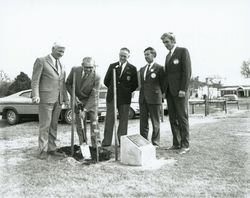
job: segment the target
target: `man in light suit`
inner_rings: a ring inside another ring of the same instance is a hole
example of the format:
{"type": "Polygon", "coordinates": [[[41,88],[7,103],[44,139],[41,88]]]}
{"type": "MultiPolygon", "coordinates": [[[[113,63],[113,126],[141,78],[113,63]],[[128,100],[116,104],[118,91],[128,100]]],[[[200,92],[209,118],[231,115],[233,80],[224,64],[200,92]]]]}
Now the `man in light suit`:
{"type": "Polygon", "coordinates": [[[167,99],[170,123],[173,136],[173,146],[169,149],[173,150],[180,149],[180,154],[183,154],[189,151],[189,132],[188,109],[188,88],[191,76],[191,62],[189,53],[187,49],[176,46],[176,41],[175,37],[173,33],[164,33],[161,37],[162,42],[169,51],[168,55],[166,56],[165,67],[165,85],[166,89],[165,92],[167,99]]]}
{"type": "Polygon", "coordinates": [[[162,66],[153,61],[156,56],[156,51],[151,47],[149,47],[144,50],[144,55],[146,60],[148,64],[140,69],[139,73],[140,75],[140,80],[141,84],[139,96],[140,116],[140,134],[146,139],[148,139],[148,134],[149,130],[148,121],[149,115],[151,120],[153,128],[153,131],[151,139],[153,145],[159,146],[160,140],[160,110],[162,102],[162,94],[164,90],[164,71],[162,66]]]}
{"type": "Polygon", "coordinates": [[[73,76],[74,72],[76,77],[75,83],[76,105],[76,123],[77,131],[79,139],[79,143],[80,145],[88,141],[84,137],[83,131],[81,123],[81,116],[83,120],[88,112],[90,120],[91,132],[91,142],[93,147],[100,146],[100,137],[99,130],[94,129],[99,129],[98,124],[98,106],[99,96],[100,80],[100,76],[96,73],[95,68],[95,63],[93,58],[89,57],[85,57],[82,61],[82,67],[73,67],[67,79],[66,83],[66,87],[69,93],[72,94],[73,76]],[[82,110],[83,114],[80,113],[80,109],[82,110]],[[94,133],[97,132],[97,134],[94,133]]]}
{"type": "Polygon", "coordinates": [[[61,106],[64,101],[68,104],[68,98],[66,89],[65,84],[65,70],[63,66],[60,62],[60,58],[64,55],[65,47],[55,42],[52,48],[52,53],[44,57],[37,58],[34,64],[31,84],[32,90],[32,102],[39,104],[39,141],[38,139],[40,153],[39,158],[43,159],[47,158],[47,155],[64,156],[64,154],[57,152],[56,148],[57,149],[55,141],[57,136],[57,130],[58,120],[61,110],[61,106]]]}
{"type": "Polygon", "coordinates": [[[118,139],[120,143],[120,137],[127,134],[128,119],[128,115],[131,101],[132,92],[135,91],[138,86],[137,71],[136,67],[129,63],[128,59],[130,55],[130,50],[127,48],[121,48],[119,55],[119,62],[112,63],[109,67],[104,79],[104,83],[108,90],[106,98],[107,106],[106,120],[105,121],[104,138],[102,144],[103,147],[111,145],[112,141],[113,132],[114,124],[114,115],[113,82],[113,70],[115,67],[116,74],[117,96],[117,105],[119,116],[118,139]]]}

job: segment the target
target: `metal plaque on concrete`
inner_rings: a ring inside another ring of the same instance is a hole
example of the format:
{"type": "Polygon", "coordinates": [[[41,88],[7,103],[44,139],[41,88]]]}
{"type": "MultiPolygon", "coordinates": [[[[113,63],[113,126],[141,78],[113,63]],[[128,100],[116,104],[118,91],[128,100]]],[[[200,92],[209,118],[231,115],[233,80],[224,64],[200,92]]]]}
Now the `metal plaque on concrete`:
{"type": "Polygon", "coordinates": [[[120,155],[121,163],[131,165],[141,166],[150,164],[156,160],[156,150],[154,146],[147,140],[140,135],[138,134],[132,134],[134,135],[129,135],[121,136],[121,146],[120,155]]]}

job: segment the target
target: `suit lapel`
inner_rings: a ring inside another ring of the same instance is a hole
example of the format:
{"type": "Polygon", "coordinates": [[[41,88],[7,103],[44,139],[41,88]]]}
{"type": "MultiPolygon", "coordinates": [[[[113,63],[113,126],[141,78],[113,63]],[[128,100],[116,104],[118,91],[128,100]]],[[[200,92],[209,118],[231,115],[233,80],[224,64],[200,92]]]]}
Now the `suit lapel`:
{"type": "Polygon", "coordinates": [[[176,54],[176,52],[178,49],[178,47],[176,47],[172,55],[171,56],[170,61],[169,59],[168,67],[176,54]]]}
{"type": "Polygon", "coordinates": [[[61,69],[59,69],[60,73],[58,72],[60,76],[63,74],[63,66],[60,61],[59,59],[58,61],[59,65],[57,66],[61,69]]]}
{"type": "Polygon", "coordinates": [[[81,80],[81,90],[84,90],[82,91],[86,90],[86,88],[87,86],[89,90],[92,80],[94,74],[93,73],[93,72],[89,74],[87,78],[86,76],[86,78],[81,80]]]}
{"type": "Polygon", "coordinates": [[[55,72],[59,75],[59,74],[53,63],[52,59],[51,58],[49,54],[46,58],[47,63],[53,68],[55,72]]]}
{"type": "Polygon", "coordinates": [[[120,76],[118,77],[121,78],[128,68],[128,61],[124,67],[123,71],[120,72],[122,72],[120,76]]]}
{"type": "Polygon", "coordinates": [[[144,74],[147,67],[147,65],[143,67],[140,72],[142,73],[140,73],[141,77],[141,81],[145,81],[144,78],[144,74]]]}

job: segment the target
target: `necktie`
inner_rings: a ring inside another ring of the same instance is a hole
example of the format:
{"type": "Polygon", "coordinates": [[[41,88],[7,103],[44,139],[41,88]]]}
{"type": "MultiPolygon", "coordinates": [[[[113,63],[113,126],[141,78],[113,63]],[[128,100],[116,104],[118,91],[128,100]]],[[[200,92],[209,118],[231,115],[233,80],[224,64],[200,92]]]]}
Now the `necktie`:
{"type": "Polygon", "coordinates": [[[171,58],[171,50],[170,50],[166,57],[166,60],[165,65],[167,65],[171,58]]]}
{"type": "Polygon", "coordinates": [[[146,76],[149,74],[150,70],[150,64],[148,64],[146,71],[144,75],[144,80],[146,80],[146,76]]]}
{"type": "Polygon", "coordinates": [[[150,64],[148,64],[146,75],[147,74],[150,72],[150,64]]]}
{"type": "Polygon", "coordinates": [[[88,76],[88,75],[85,71],[83,75],[82,74],[82,79],[86,79],[88,76]]]}
{"type": "Polygon", "coordinates": [[[55,65],[57,72],[58,70],[58,60],[56,59],[55,65]]]}

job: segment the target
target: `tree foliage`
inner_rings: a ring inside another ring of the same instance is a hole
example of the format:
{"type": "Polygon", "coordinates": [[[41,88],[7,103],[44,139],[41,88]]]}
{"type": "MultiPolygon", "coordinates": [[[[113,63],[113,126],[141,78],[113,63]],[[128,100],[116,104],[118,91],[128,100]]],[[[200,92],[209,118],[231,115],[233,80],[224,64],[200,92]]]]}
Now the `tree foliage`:
{"type": "Polygon", "coordinates": [[[0,70],[0,97],[2,97],[6,96],[8,91],[9,87],[11,84],[12,83],[11,80],[6,73],[2,70],[0,70]]]}
{"type": "Polygon", "coordinates": [[[7,74],[2,70],[0,70],[0,83],[5,82],[11,82],[11,80],[7,74]]]}
{"type": "Polygon", "coordinates": [[[250,78],[250,59],[247,61],[243,61],[241,67],[241,74],[246,78],[250,78]]]}
{"type": "Polygon", "coordinates": [[[206,83],[205,82],[201,82],[199,79],[199,76],[195,76],[197,77],[192,77],[189,84],[189,88],[192,90],[193,89],[199,89],[197,88],[202,87],[206,85],[206,83]]]}
{"type": "Polygon", "coordinates": [[[13,83],[11,84],[7,93],[7,95],[11,95],[12,94],[23,90],[30,89],[31,87],[31,80],[28,76],[28,75],[22,72],[15,78],[15,79],[13,83]]]}

